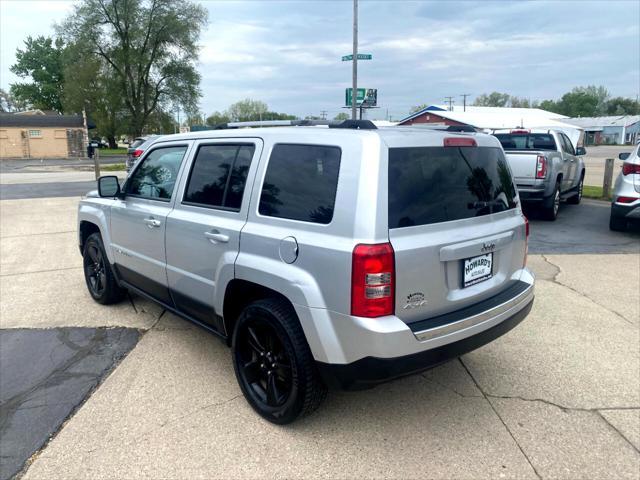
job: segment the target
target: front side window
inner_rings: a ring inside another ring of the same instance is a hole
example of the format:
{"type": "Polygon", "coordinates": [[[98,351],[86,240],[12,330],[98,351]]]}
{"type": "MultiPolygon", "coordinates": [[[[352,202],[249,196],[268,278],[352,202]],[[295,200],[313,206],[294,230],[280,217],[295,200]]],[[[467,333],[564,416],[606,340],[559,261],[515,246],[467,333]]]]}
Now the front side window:
{"type": "Polygon", "coordinates": [[[458,220],[496,213],[515,208],[516,204],[516,192],[506,160],[501,149],[495,148],[410,147],[389,149],[388,192],[389,229],[399,228],[458,220]]]}
{"type": "Polygon", "coordinates": [[[261,215],[329,225],[333,216],[340,164],[341,150],[337,147],[313,145],[281,144],[274,146],[267,169],[260,198],[259,209],[261,215]]]}
{"type": "Polygon", "coordinates": [[[563,134],[560,134],[564,148],[562,149],[567,153],[575,156],[575,152],[573,146],[571,142],[567,136],[563,134]]]}
{"type": "Polygon", "coordinates": [[[240,208],[248,172],[255,149],[255,144],[217,144],[215,145],[203,145],[198,149],[184,195],[183,203],[211,207],[220,207],[233,210],[239,210],[240,208]]]}
{"type": "Polygon", "coordinates": [[[155,149],[146,156],[127,182],[127,194],[147,198],[167,201],[171,198],[176,182],[179,169],[188,146],[177,146],[175,147],[164,147],[155,149]]]}

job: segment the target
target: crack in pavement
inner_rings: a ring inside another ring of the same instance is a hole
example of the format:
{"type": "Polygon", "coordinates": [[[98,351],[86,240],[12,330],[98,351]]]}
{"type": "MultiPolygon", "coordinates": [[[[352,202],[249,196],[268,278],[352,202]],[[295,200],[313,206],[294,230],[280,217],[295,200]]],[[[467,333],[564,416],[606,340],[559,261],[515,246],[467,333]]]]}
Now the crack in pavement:
{"type": "Polygon", "coordinates": [[[84,268],[81,266],[79,267],[66,267],[51,269],[24,272],[20,272],[5,274],[0,274],[0,277],[6,277],[22,275],[27,275],[41,273],[55,272],[62,271],[78,269],[76,270],[81,270],[84,268]]]}
{"type": "MultiPolygon", "coordinates": [[[[604,421],[606,425],[607,425],[628,443],[636,452],[640,454],[640,449],[639,449],[631,442],[629,438],[625,435],[614,425],[605,417],[602,415],[601,411],[597,411],[598,416],[604,421]]],[[[611,410],[612,409],[605,409],[607,410],[611,410]]]]}
{"type": "Polygon", "coordinates": [[[540,254],[544,261],[557,270],[550,281],[553,283],[566,288],[579,295],[585,298],[594,304],[604,309],[618,317],[625,322],[631,325],[635,326],[635,323],[618,312],[606,306],[601,304],[594,300],[586,294],[574,288],[569,285],[563,283],[557,278],[559,274],[563,273],[561,267],[553,263],[549,260],[545,254],[540,254]]]}
{"type": "Polygon", "coordinates": [[[480,391],[494,413],[500,421],[530,466],[538,479],[542,479],[541,474],[537,470],[532,461],[529,457],[525,452],[523,448],[519,443],[510,429],[506,423],[500,415],[479,384],[475,378],[471,373],[460,357],[459,356],[458,360],[471,379],[474,383],[477,389],[480,391]]]}
{"type": "Polygon", "coordinates": [[[24,234],[12,235],[8,235],[0,237],[2,239],[17,238],[35,236],[49,235],[64,234],[71,233],[75,233],[78,231],[76,230],[70,230],[72,231],[50,232],[32,233],[24,234]]]}

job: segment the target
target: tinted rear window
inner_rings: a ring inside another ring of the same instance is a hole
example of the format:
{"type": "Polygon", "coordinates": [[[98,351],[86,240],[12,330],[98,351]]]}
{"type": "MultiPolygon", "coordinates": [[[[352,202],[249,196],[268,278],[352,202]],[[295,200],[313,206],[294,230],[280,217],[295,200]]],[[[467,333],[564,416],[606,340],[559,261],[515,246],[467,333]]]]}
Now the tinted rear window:
{"type": "Polygon", "coordinates": [[[504,150],[557,150],[553,136],[550,134],[533,133],[529,134],[495,134],[495,136],[500,142],[504,150]]]}
{"type": "Polygon", "coordinates": [[[231,144],[201,145],[197,153],[188,182],[183,202],[201,206],[220,207],[235,210],[240,209],[247,175],[255,148],[254,145],[231,144]]]}
{"type": "Polygon", "coordinates": [[[323,224],[331,223],[333,215],[340,163],[341,151],[338,147],[307,145],[279,144],[274,147],[268,165],[260,197],[259,212],[263,215],[323,224]]]}
{"type": "Polygon", "coordinates": [[[411,148],[393,148],[389,150],[389,228],[398,228],[457,220],[495,213],[515,208],[516,191],[502,150],[498,148],[457,148],[435,147],[413,147],[411,148]]]}

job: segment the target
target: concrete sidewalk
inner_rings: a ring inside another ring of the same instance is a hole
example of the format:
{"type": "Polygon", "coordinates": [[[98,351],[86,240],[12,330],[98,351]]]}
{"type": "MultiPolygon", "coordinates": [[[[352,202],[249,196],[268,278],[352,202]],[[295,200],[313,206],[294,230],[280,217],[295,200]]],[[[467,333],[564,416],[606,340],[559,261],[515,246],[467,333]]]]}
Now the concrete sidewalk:
{"type": "Polygon", "coordinates": [[[529,264],[538,275],[535,306],[527,320],[506,336],[460,359],[424,373],[358,393],[331,392],[324,406],[312,416],[288,427],[273,426],[254,414],[241,395],[234,376],[229,350],[218,339],[137,297],[114,307],[103,307],[91,301],[85,287],[75,237],[75,199],[12,200],[0,202],[0,328],[47,328],[63,326],[124,326],[142,329],[142,340],[42,451],[33,457],[25,479],[112,478],[502,478],[640,478],[640,254],[585,255],[530,255],[529,264]]]}

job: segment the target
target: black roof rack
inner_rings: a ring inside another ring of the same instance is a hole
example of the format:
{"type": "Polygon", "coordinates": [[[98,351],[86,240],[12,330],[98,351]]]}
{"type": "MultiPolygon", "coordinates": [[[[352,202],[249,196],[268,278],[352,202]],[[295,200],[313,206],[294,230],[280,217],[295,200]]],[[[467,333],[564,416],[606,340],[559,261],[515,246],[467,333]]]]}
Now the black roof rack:
{"type": "Polygon", "coordinates": [[[230,122],[217,125],[212,128],[216,130],[221,129],[256,128],[265,127],[300,126],[327,126],[331,128],[353,129],[372,130],[377,128],[373,122],[369,120],[346,120],[342,121],[320,120],[267,120],[265,121],[230,122]]]}

